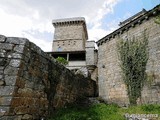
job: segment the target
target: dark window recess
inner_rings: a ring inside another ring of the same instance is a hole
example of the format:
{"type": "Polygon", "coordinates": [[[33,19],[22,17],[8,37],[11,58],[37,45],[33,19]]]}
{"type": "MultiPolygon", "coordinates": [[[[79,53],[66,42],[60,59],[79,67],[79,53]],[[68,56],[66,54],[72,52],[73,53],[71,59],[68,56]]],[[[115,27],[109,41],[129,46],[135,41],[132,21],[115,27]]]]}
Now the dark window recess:
{"type": "Polygon", "coordinates": [[[55,59],[59,57],[62,57],[67,60],[67,54],[56,54],[52,56],[55,58],[55,59]]]}
{"type": "Polygon", "coordinates": [[[78,60],[82,61],[83,60],[84,62],[85,58],[85,53],[70,53],[69,56],[69,61],[80,61],[78,60]]]}

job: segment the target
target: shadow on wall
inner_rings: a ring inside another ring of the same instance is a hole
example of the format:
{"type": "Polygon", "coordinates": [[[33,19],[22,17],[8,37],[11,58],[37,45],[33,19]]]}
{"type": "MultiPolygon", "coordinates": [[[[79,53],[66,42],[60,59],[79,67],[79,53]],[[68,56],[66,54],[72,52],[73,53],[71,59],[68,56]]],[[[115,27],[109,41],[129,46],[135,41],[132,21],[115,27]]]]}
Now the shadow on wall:
{"type": "Polygon", "coordinates": [[[25,38],[7,37],[0,35],[0,119],[40,119],[41,117],[45,117],[53,113],[54,109],[59,108],[57,107],[62,107],[66,104],[74,102],[81,96],[94,96],[96,88],[96,83],[89,78],[85,78],[79,75],[76,75],[69,70],[64,67],[65,66],[60,65],[51,57],[34,44],[30,42],[25,38]]]}

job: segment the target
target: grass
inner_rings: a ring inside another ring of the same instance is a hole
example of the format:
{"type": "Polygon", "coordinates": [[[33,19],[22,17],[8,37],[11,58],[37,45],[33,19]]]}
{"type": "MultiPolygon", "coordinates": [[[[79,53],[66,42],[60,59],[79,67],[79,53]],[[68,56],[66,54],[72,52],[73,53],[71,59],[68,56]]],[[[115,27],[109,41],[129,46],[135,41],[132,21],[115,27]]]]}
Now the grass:
{"type": "Polygon", "coordinates": [[[77,106],[79,107],[71,106],[66,108],[62,108],[57,111],[54,116],[50,119],[48,120],[125,120],[125,118],[124,116],[126,113],[131,114],[159,114],[159,118],[156,118],[160,120],[160,105],[148,105],[136,106],[132,106],[128,108],[121,108],[116,105],[109,105],[102,103],[100,104],[96,104],[89,107],[83,107],[77,106]]]}

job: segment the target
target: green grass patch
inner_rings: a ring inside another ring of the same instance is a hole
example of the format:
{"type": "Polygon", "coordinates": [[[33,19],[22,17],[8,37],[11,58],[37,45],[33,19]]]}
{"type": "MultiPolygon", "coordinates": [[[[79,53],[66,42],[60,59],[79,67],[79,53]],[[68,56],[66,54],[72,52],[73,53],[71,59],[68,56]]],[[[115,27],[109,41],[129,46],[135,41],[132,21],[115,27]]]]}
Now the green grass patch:
{"type": "Polygon", "coordinates": [[[62,108],[58,110],[57,111],[54,116],[50,119],[48,120],[125,120],[124,114],[125,115],[126,113],[131,114],[159,114],[159,120],[160,118],[160,105],[148,105],[136,106],[132,106],[128,108],[123,108],[119,107],[116,105],[109,105],[103,103],[99,104],[93,105],[89,107],[85,107],[77,106],[79,107],[73,106],[71,106],[66,108],[62,108]]]}

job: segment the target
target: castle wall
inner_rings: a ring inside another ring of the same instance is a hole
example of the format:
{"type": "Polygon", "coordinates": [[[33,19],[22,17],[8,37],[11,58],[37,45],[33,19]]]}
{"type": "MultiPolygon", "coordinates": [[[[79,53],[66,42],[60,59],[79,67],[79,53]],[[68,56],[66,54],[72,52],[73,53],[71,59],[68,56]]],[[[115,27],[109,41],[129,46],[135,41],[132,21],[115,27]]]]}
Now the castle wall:
{"type": "Polygon", "coordinates": [[[149,76],[154,76],[152,77],[152,81],[149,81],[145,82],[145,85],[142,92],[142,96],[141,100],[137,100],[138,104],[143,103],[160,103],[160,84],[159,86],[160,80],[160,29],[160,25],[159,25],[154,22],[154,18],[149,18],[149,20],[145,20],[141,23],[137,24],[134,26],[125,30],[122,34],[117,35],[99,46],[98,53],[98,72],[99,82],[98,80],[99,88],[99,96],[108,101],[109,102],[117,103],[120,105],[125,105],[129,104],[129,102],[127,94],[126,87],[122,79],[121,75],[121,70],[119,64],[118,54],[116,48],[117,41],[120,39],[132,38],[134,36],[141,38],[140,37],[144,32],[145,29],[149,38],[149,59],[147,65],[147,69],[146,71],[149,76]]]}
{"type": "Polygon", "coordinates": [[[54,38],[53,45],[53,51],[57,51],[60,46],[62,49],[62,51],[78,51],[85,50],[85,44],[86,40],[84,30],[82,29],[84,29],[82,24],[71,24],[67,25],[57,26],[55,28],[54,38]]]}
{"type": "Polygon", "coordinates": [[[69,103],[75,102],[80,98],[86,96],[94,96],[96,87],[96,83],[89,78],[85,78],[80,75],[76,75],[62,65],[60,65],[51,57],[34,44],[23,38],[8,38],[4,36],[0,35],[0,119],[8,119],[6,120],[13,119],[11,120],[23,119],[27,120],[38,119],[53,113],[56,108],[64,106],[69,103]]]}
{"type": "Polygon", "coordinates": [[[60,25],[55,27],[55,30],[54,39],[59,40],[75,39],[82,39],[82,34],[84,34],[83,31],[83,25],[81,24],[70,24],[68,25],[64,25],[60,26],[60,25]]]}
{"type": "Polygon", "coordinates": [[[72,39],[68,40],[57,40],[53,41],[53,47],[52,51],[55,51],[53,52],[58,51],[80,51],[85,50],[83,46],[83,41],[79,39],[77,40],[78,39],[73,40],[75,39],[70,40],[72,39]]]}

